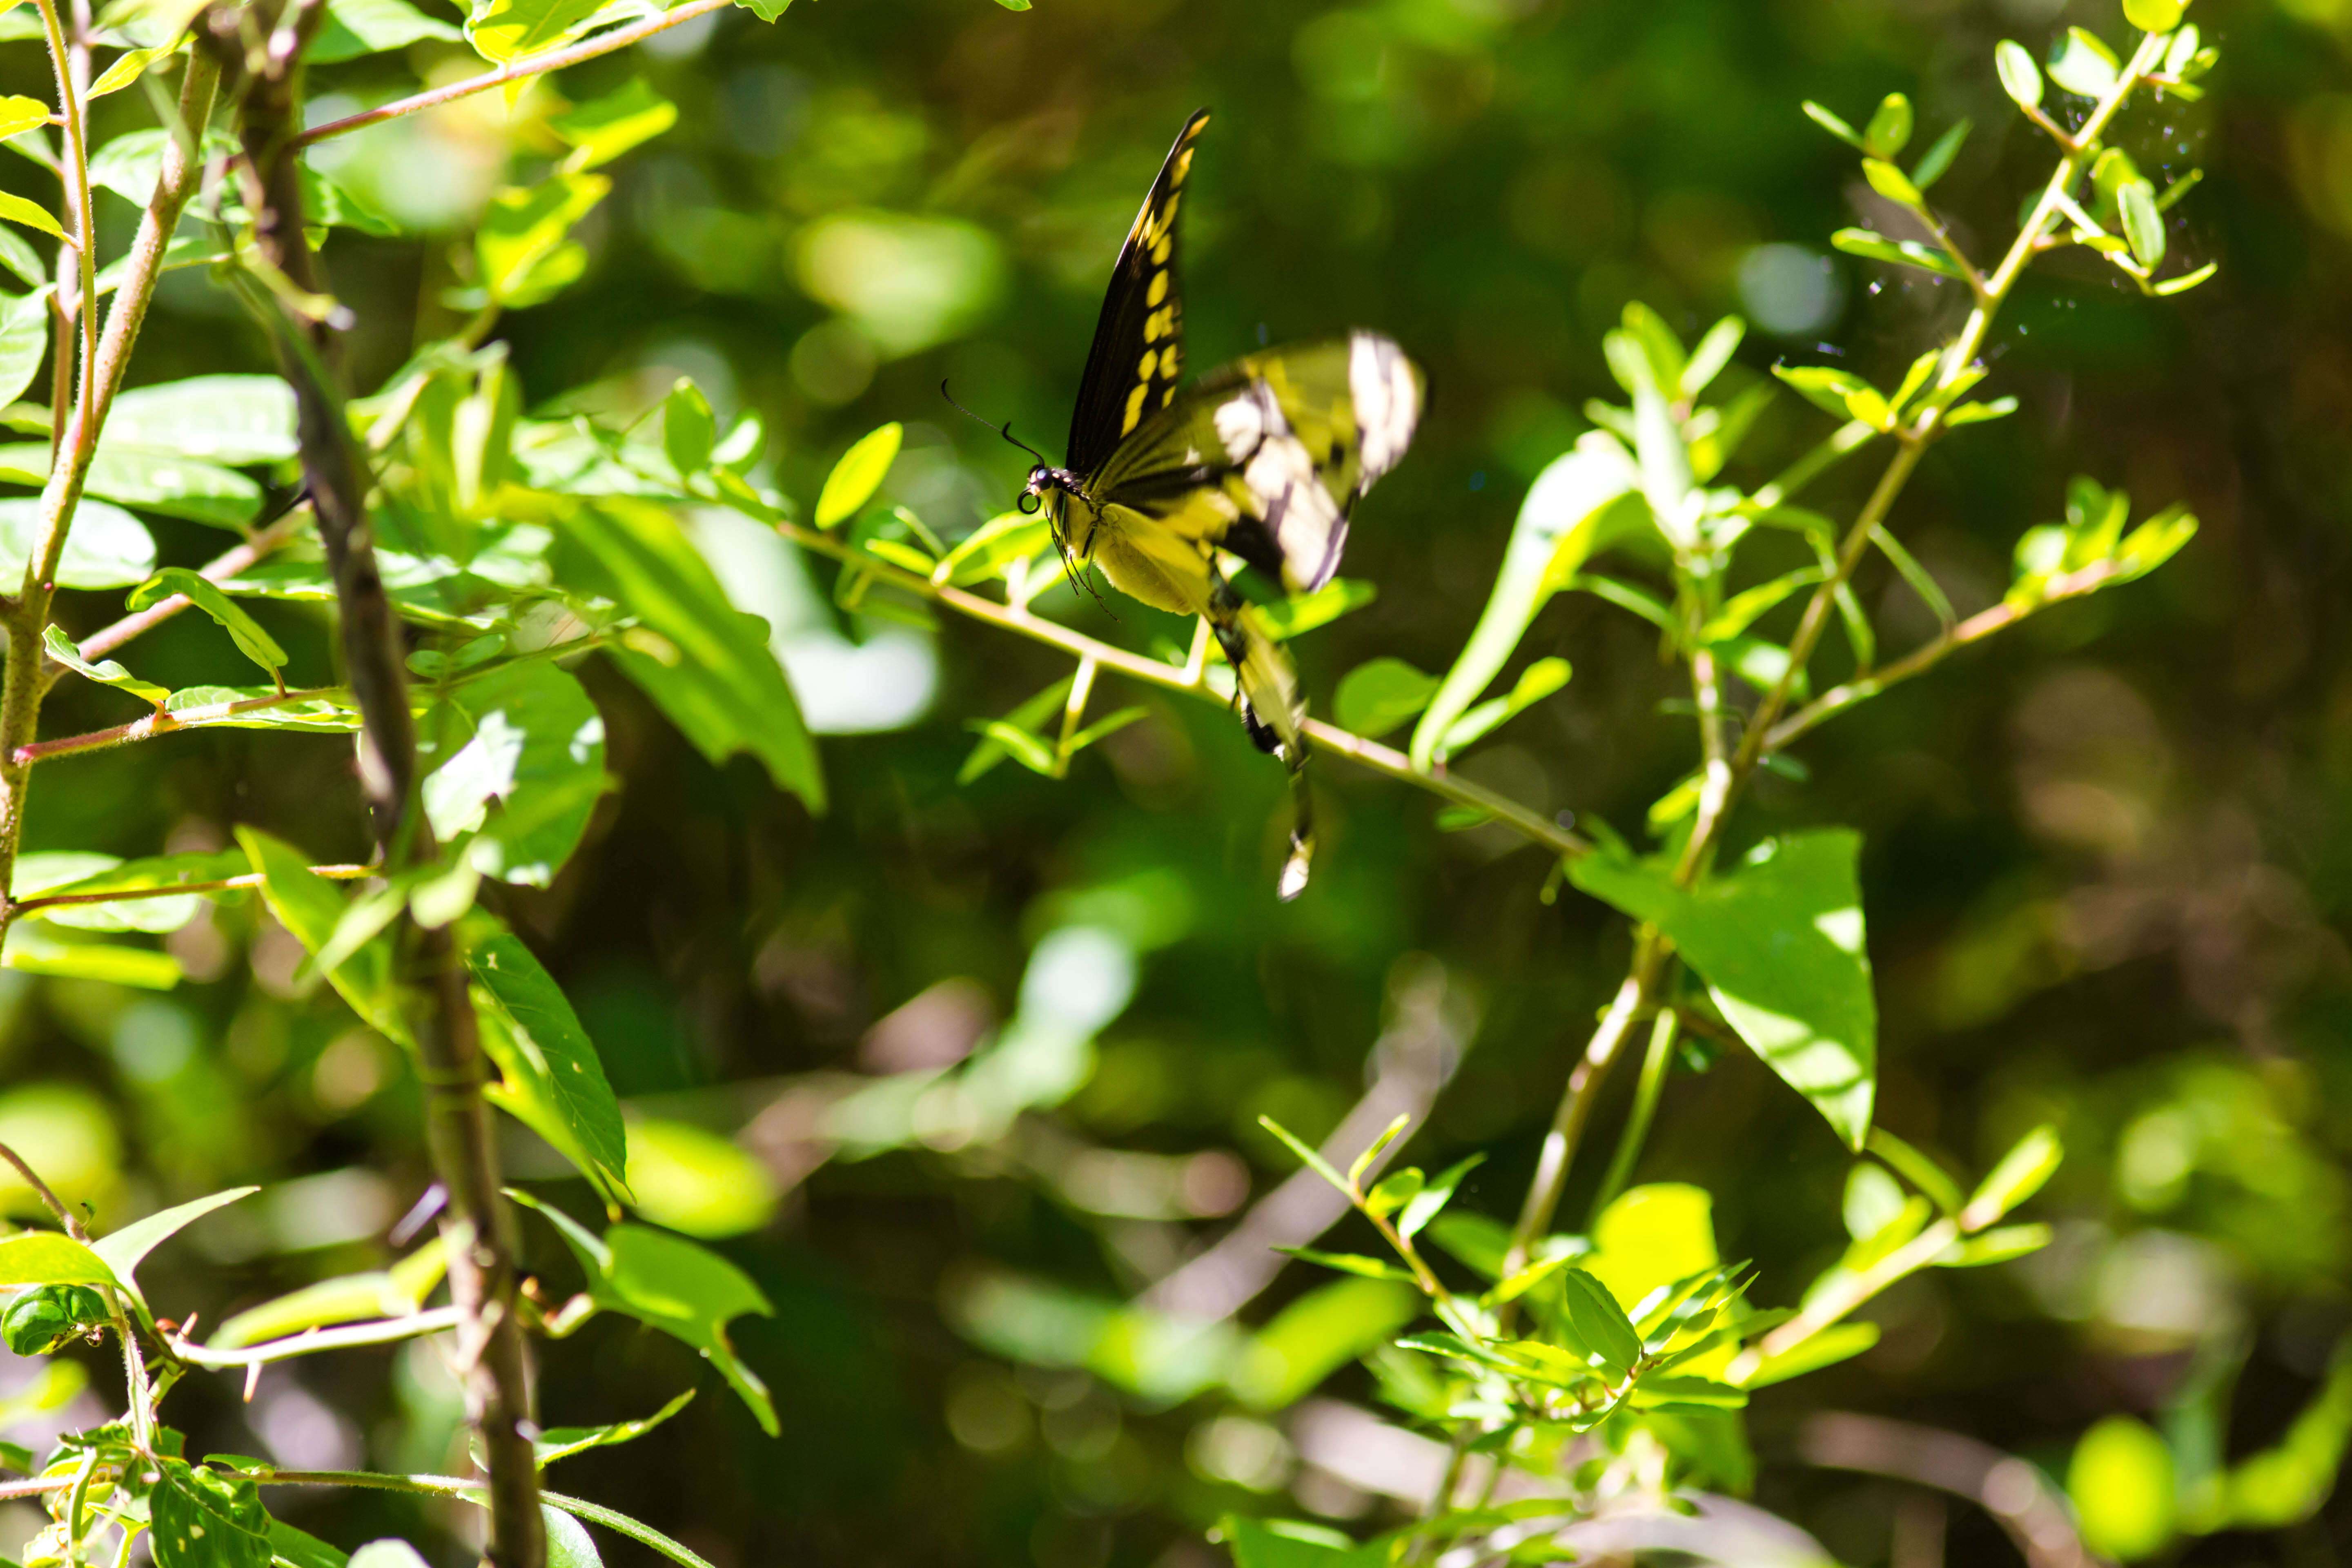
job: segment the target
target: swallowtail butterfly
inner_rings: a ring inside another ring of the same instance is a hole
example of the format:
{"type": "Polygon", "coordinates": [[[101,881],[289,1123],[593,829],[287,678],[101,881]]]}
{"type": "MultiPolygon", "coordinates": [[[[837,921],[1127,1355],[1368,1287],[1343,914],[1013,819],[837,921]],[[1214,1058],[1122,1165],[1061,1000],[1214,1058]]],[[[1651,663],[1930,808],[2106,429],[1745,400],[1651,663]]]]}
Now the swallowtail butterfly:
{"type": "Polygon", "coordinates": [[[1424,375],[1391,339],[1368,331],[1245,356],[1180,388],[1184,359],[1176,251],[1179,214],[1197,139],[1210,118],[1202,109],[1184,124],[1118,254],[1077,395],[1065,465],[1037,464],[1027,476],[1024,506],[1044,505],[1067,562],[1095,565],[1121,592],[1160,609],[1205,618],[1236,674],[1242,717],[1253,739],[1292,769],[1297,814],[1280,892],[1292,898],[1305,886],[1312,844],[1302,703],[1293,666],[1228,579],[1220,553],[1238,559],[1296,595],[1321,589],[1338,569],[1354,502],[1399,460],[1412,439],[1425,397],[1424,375]]]}

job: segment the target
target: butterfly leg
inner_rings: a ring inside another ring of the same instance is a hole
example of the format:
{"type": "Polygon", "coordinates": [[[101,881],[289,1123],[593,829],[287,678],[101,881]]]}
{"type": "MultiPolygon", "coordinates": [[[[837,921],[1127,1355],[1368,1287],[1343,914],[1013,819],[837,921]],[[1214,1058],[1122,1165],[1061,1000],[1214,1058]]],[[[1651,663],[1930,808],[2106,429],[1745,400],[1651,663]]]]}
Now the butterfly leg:
{"type": "Polygon", "coordinates": [[[1244,600],[1211,562],[1208,568],[1209,586],[1205,619],[1236,675],[1236,700],[1246,731],[1262,751],[1281,756],[1289,769],[1294,808],[1289,853],[1278,881],[1278,892],[1285,900],[1296,898],[1307,883],[1314,845],[1312,791],[1305,770],[1307,754],[1295,672],[1284,652],[1244,616],[1244,600]]]}

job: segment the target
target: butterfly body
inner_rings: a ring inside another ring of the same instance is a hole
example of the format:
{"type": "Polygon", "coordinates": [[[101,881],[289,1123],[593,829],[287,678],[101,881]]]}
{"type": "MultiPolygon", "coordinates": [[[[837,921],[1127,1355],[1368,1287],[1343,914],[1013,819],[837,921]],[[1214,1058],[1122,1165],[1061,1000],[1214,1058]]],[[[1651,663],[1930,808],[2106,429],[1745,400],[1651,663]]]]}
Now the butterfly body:
{"type": "MultiPolygon", "coordinates": [[[[1236,674],[1237,694],[1250,735],[1297,770],[1305,763],[1304,710],[1288,659],[1228,579],[1223,556],[1234,557],[1295,595],[1322,588],[1338,569],[1354,502],[1403,455],[1426,397],[1423,374],[1392,341],[1370,331],[1246,355],[1183,387],[1181,294],[1175,273],[1176,219],[1195,140],[1208,121],[1205,110],[1188,120],[1121,247],[1082,381],[1065,464],[1034,467],[1024,491],[1045,509],[1067,563],[1097,567],[1114,587],[1148,605],[1206,620],[1236,674]]],[[[1305,882],[1307,798],[1302,780],[1286,897],[1305,882]]]]}

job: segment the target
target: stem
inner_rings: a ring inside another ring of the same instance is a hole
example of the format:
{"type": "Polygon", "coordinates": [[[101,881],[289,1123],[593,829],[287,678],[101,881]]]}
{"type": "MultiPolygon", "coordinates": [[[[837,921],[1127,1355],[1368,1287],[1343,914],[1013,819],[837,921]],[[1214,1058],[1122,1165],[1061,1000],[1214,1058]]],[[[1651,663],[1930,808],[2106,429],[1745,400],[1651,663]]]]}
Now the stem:
{"type": "MultiPolygon", "coordinates": [[[[372,1472],[261,1470],[242,1472],[260,1485],[328,1485],[449,1498],[485,1506],[488,1489],[479,1484],[452,1477],[426,1475],[393,1475],[372,1472]]],[[[713,1564],[687,1547],[628,1516],[567,1494],[546,1491],[540,1493],[549,1504],[641,1542],[687,1568],[716,1568],[713,1564]]]]}
{"type": "Polygon", "coordinates": [[[303,132],[294,140],[296,147],[302,147],[612,53],[696,17],[730,8],[737,0],[691,0],[663,14],[575,44],[515,58],[494,70],[412,96],[303,132]]]}
{"type": "Polygon", "coordinates": [[[158,711],[141,719],[99,731],[25,744],[16,749],[11,759],[19,768],[68,755],[121,745],[180,731],[212,726],[234,716],[315,700],[330,700],[347,696],[342,688],[327,688],[295,690],[173,711],[158,711]]]}
{"type": "Polygon", "coordinates": [[[1679,1016],[1671,1009],[1662,1008],[1655,1016],[1636,1090],[1635,1100],[1610,1165],[1591,1207],[1596,1217],[1624,1187],[1638,1159],[1671,1068],[1679,1016]]]}
{"type": "Polygon", "coordinates": [[[1762,1340],[1740,1352],[1724,1372],[1725,1380],[1738,1384],[1767,1359],[1794,1348],[1834,1324],[1888,1287],[1933,1262],[1961,1237],[1961,1229],[1956,1219],[1942,1218],[1926,1227],[1920,1235],[1861,1272],[1850,1274],[1809,1298],[1799,1315],[1769,1332],[1762,1340]]]}
{"type": "MultiPolygon", "coordinates": [[[[29,916],[47,908],[110,903],[144,899],[205,894],[264,886],[265,879],[257,873],[220,879],[85,893],[40,896],[19,900],[16,906],[18,916],[29,916]]],[[[382,868],[372,865],[338,864],[309,867],[310,874],[337,880],[354,880],[376,876],[382,868]]]]}
{"type": "Polygon", "coordinates": [[[90,1237],[79,1220],[26,1160],[11,1147],[0,1142],[0,1159],[14,1168],[21,1178],[58,1219],[65,1231],[74,1240],[87,1244],[90,1237]]]}
{"type": "Polygon", "coordinates": [[[402,1318],[310,1332],[237,1350],[214,1350],[176,1336],[169,1344],[173,1356],[191,1364],[212,1369],[249,1367],[331,1350],[394,1342],[460,1327],[461,1310],[454,1305],[402,1318]]]}
{"type": "MultiPolygon", "coordinates": [[[[404,634],[377,565],[365,501],[374,481],[352,433],[335,375],[326,361],[327,326],[293,315],[286,290],[324,301],[328,289],[304,232],[299,142],[302,53],[325,18],[324,0],[295,0],[268,15],[268,46],[250,82],[239,132],[258,269],[282,286],[271,288],[246,273],[241,290],[271,333],[279,370],[296,396],[299,451],[336,591],[344,663],[361,718],[360,776],[388,873],[433,864],[439,853],[419,799],[415,731],[403,661],[404,634]]],[[[486,1070],[466,973],[448,929],[425,930],[404,911],[396,929],[401,1004],[417,1051],[430,1157],[450,1197],[441,1221],[468,1421],[479,1436],[488,1473],[488,1559],[499,1568],[542,1568],[547,1550],[533,1447],[530,1367],[519,1303],[514,1218],[502,1193],[483,1085],[486,1070]]]]}
{"type": "MultiPolygon", "coordinates": [[[[1056,648],[1132,679],[1221,704],[1226,701],[1203,679],[1199,658],[1179,667],[1104,643],[1013,605],[997,602],[898,568],[826,533],[784,520],[773,525],[796,545],[854,565],[884,582],[971,618],[1056,648]]],[[[1559,857],[1580,857],[1592,852],[1591,842],[1526,806],[1441,769],[1425,773],[1414,768],[1405,753],[1311,718],[1303,726],[1307,740],[1318,748],[1454,802],[1476,808],[1559,857]]]]}

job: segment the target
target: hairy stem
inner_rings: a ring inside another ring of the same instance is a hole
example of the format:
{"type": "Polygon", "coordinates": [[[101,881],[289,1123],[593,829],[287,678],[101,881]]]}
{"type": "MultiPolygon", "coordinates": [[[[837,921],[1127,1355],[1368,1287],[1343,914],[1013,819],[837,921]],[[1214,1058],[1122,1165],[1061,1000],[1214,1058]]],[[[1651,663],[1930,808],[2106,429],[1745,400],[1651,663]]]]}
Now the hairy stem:
{"type": "MultiPolygon", "coordinates": [[[[447,928],[425,929],[404,913],[396,931],[404,1005],[426,1094],[426,1134],[433,1163],[450,1197],[441,1221],[468,1417],[481,1439],[488,1479],[489,1560],[500,1568],[541,1568],[547,1552],[531,1434],[530,1366],[519,1309],[515,1222],[502,1193],[483,1087],[486,1070],[465,970],[447,928]]],[[[437,850],[418,797],[415,740],[404,669],[404,635],[377,564],[366,500],[373,484],[326,358],[326,325],[294,315],[286,293],[247,281],[243,292],[271,331],[280,371],[295,394],[299,450],[336,590],[342,649],[352,697],[361,712],[360,776],[388,871],[432,863],[437,850]]],[[[271,18],[238,129],[257,258],[290,289],[313,301],[326,299],[324,282],[305,235],[298,145],[302,53],[324,18],[323,0],[293,0],[271,18]]]]}

